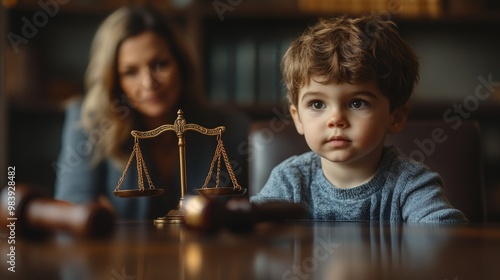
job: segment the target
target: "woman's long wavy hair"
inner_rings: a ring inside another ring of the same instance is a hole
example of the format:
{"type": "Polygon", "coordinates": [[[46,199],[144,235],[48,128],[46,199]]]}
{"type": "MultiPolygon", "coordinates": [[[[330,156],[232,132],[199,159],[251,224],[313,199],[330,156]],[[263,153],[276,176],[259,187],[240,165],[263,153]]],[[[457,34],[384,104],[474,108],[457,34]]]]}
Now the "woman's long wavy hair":
{"type": "Polygon", "coordinates": [[[92,159],[95,164],[104,158],[109,158],[119,166],[123,166],[128,156],[131,152],[131,146],[132,140],[129,132],[138,125],[138,114],[128,102],[120,86],[117,68],[117,53],[121,45],[126,39],[147,31],[153,31],[165,40],[173,55],[177,60],[179,66],[181,81],[181,91],[178,105],[184,108],[188,105],[201,104],[201,98],[197,95],[198,91],[194,88],[195,84],[193,66],[183,42],[172,24],[166,22],[161,14],[148,7],[130,7],[126,6],[119,9],[106,18],[97,30],[91,46],[90,59],[85,76],[86,93],[82,106],[81,124],[94,146],[92,159]]]}

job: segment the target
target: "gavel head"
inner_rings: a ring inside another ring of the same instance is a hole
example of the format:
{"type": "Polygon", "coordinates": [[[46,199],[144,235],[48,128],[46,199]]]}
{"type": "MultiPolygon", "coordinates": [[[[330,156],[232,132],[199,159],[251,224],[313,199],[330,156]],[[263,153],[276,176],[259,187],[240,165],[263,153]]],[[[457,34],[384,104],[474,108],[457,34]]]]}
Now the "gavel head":
{"type": "MultiPolygon", "coordinates": [[[[29,226],[26,222],[25,216],[26,210],[26,206],[33,200],[44,196],[40,191],[35,191],[34,188],[30,188],[24,185],[18,185],[16,186],[7,186],[2,189],[0,196],[0,223],[2,227],[7,226],[12,223],[16,225],[16,230],[22,234],[29,231],[29,226]]],[[[44,235],[42,230],[36,234],[39,235],[44,235]]]]}
{"type": "Polygon", "coordinates": [[[2,189],[0,200],[0,223],[4,226],[10,225],[15,225],[16,232],[25,237],[37,239],[44,238],[50,233],[58,230],[68,232],[74,235],[89,237],[104,237],[113,231],[115,218],[112,210],[98,203],[94,203],[75,205],[68,202],[45,197],[34,188],[23,185],[18,185],[14,187],[2,189]]]}
{"type": "Polygon", "coordinates": [[[210,198],[199,195],[192,196],[186,196],[183,206],[183,215],[185,224],[188,228],[200,231],[209,232],[213,232],[221,228],[227,228],[235,232],[246,232],[252,229],[254,224],[253,214],[252,216],[253,207],[247,198],[231,198],[231,199],[215,197],[210,198]]]}

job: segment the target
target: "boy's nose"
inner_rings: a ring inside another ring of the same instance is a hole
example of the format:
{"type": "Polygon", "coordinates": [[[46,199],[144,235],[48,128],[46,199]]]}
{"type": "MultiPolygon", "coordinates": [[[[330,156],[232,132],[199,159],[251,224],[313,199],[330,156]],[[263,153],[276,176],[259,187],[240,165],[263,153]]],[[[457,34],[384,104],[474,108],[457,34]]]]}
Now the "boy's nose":
{"type": "Polygon", "coordinates": [[[347,127],[347,121],[344,116],[340,110],[335,110],[337,111],[332,112],[327,124],[329,128],[337,127],[339,128],[343,128],[347,127]]]}

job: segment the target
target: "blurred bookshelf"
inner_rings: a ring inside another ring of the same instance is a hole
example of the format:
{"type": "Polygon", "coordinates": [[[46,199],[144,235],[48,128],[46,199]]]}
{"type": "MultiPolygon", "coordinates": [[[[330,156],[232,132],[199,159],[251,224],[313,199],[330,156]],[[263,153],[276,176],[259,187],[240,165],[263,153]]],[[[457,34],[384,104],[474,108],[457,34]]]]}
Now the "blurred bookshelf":
{"type": "Polygon", "coordinates": [[[49,0],[3,0],[6,16],[1,21],[8,26],[7,34],[21,34],[26,24],[38,20],[40,26],[35,26],[36,34],[25,43],[6,41],[6,57],[7,69],[6,90],[9,102],[21,106],[57,106],[73,96],[83,94],[83,76],[87,61],[90,41],[99,23],[107,15],[122,5],[137,5],[148,4],[157,8],[167,16],[179,22],[193,50],[193,54],[198,64],[201,78],[201,84],[209,101],[216,105],[238,106],[244,109],[284,104],[284,94],[279,66],[281,58],[289,43],[316,18],[321,16],[354,15],[377,13],[383,17],[397,21],[410,30],[417,29],[430,23],[440,25],[452,22],[482,23],[500,25],[500,4],[492,0],[331,0],[167,0],[116,0],[112,1],[82,0],[63,1],[49,0]]]}
{"type": "Polygon", "coordinates": [[[244,107],[249,107],[253,105],[262,106],[280,104],[284,103],[285,91],[282,85],[280,68],[280,64],[282,56],[295,34],[290,34],[291,25],[283,22],[279,23],[263,20],[249,25],[239,25],[235,28],[231,26],[220,26],[216,23],[206,22],[205,28],[219,30],[204,38],[207,45],[204,56],[206,60],[206,82],[210,100],[215,104],[239,104],[244,107]],[[265,33],[261,32],[270,24],[274,24],[274,30],[265,33]],[[283,25],[278,28],[278,24],[283,25]]]}
{"type": "Polygon", "coordinates": [[[397,14],[401,17],[412,18],[437,18],[443,15],[443,3],[439,0],[404,0],[396,1],[376,0],[372,1],[364,0],[335,0],[331,1],[325,0],[299,0],[298,3],[299,9],[305,12],[312,13],[325,13],[334,12],[352,14],[360,14],[369,13],[373,11],[387,11],[388,13],[397,14]]]}

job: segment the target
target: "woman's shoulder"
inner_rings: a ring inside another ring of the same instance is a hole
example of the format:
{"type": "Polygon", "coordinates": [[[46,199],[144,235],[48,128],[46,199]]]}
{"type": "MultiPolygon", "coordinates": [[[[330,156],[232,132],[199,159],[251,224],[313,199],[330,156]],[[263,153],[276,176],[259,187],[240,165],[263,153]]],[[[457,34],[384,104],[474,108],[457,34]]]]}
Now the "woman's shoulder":
{"type": "Polygon", "coordinates": [[[64,107],[65,115],[66,120],[71,120],[75,121],[80,119],[81,118],[82,104],[82,99],[80,98],[74,98],[65,103],[64,107]]]}

